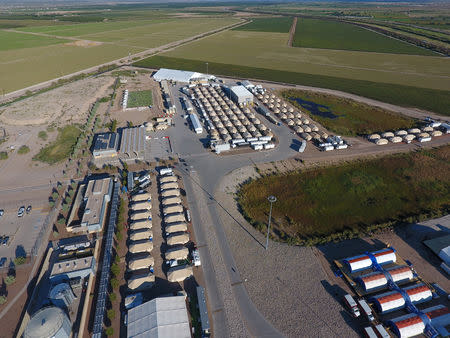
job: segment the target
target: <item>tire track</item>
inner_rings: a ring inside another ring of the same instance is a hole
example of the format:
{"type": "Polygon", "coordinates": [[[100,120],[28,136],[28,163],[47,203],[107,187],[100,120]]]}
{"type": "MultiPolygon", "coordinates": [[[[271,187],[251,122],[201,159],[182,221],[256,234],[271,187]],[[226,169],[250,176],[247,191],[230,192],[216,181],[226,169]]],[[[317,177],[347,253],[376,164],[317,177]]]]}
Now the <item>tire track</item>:
{"type": "Polygon", "coordinates": [[[289,33],[288,47],[292,47],[295,34],[296,30],[297,23],[298,19],[297,17],[294,17],[289,33]]]}

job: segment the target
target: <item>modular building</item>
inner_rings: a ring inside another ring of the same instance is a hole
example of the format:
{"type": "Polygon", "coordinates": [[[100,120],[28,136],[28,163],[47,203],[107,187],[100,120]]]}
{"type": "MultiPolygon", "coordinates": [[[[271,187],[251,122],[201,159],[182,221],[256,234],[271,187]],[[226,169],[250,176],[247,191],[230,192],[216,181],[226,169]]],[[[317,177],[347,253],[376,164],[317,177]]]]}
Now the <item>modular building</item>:
{"type": "Polygon", "coordinates": [[[100,133],[95,135],[95,139],[92,151],[94,159],[101,159],[105,158],[109,159],[113,158],[117,158],[118,153],[117,152],[119,138],[117,133],[100,133]]]}
{"type": "Polygon", "coordinates": [[[396,262],[396,256],[394,248],[387,248],[377,251],[373,252],[369,254],[366,254],[344,259],[344,262],[349,268],[352,273],[358,271],[372,267],[372,260],[369,256],[373,256],[376,262],[381,265],[382,264],[392,263],[396,262]]]}
{"type": "Polygon", "coordinates": [[[91,274],[95,274],[95,259],[92,255],[88,257],[80,258],[59,262],[57,262],[54,264],[50,274],[50,279],[53,283],[58,282],[67,281],[74,278],[85,278],[91,274]]]}
{"type": "Polygon", "coordinates": [[[201,134],[203,132],[203,128],[201,124],[197,115],[193,113],[191,114],[189,114],[190,122],[191,120],[192,127],[197,134],[201,134]]]}
{"type": "Polygon", "coordinates": [[[251,105],[253,102],[254,97],[252,93],[247,89],[243,86],[232,86],[230,89],[231,93],[231,97],[234,102],[240,105],[251,105]]]}
{"type": "Polygon", "coordinates": [[[205,336],[210,334],[210,326],[207,308],[206,302],[205,289],[201,286],[197,286],[196,289],[197,296],[199,308],[201,322],[202,332],[205,336]]]}
{"type": "Polygon", "coordinates": [[[121,130],[121,142],[119,152],[119,158],[125,161],[134,160],[140,160],[144,159],[145,151],[145,126],[139,126],[141,127],[125,128],[121,130]]]}
{"type": "Polygon", "coordinates": [[[191,334],[190,321],[188,315],[185,296],[174,296],[170,297],[161,297],[153,299],[128,310],[127,319],[127,338],[136,337],[169,338],[191,338],[191,334]]]}
{"type": "MultiPolygon", "coordinates": [[[[404,308],[406,305],[406,301],[404,297],[400,292],[396,291],[391,291],[372,297],[372,300],[379,312],[384,313],[393,311],[404,308]]],[[[426,286],[422,284],[418,284],[403,289],[406,293],[413,304],[424,302],[431,300],[432,296],[431,290],[426,286]]]]}

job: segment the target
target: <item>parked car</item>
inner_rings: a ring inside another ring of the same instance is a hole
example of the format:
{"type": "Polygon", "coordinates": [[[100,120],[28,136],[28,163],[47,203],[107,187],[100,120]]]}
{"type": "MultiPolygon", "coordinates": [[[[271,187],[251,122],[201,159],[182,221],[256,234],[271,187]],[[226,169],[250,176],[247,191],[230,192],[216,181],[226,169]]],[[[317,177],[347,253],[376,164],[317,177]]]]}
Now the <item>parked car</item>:
{"type": "Polygon", "coordinates": [[[2,268],[5,264],[7,260],[7,258],[6,257],[2,257],[0,260],[0,268],[2,268]]]}
{"type": "Polygon", "coordinates": [[[26,210],[26,213],[29,214],[32,210],[32,206],[30,205],[29,205],[26,210]]]}
{"type": "Polygon", "coordinates": [[[22,217],[24,214],[25,210],[25,206],[21,206],[18,211],[18,217],[22,217]]]}
{"type": "Polygon", "coordinates": [[[8,243],[10,237],[9,236],[5,236],[2,241],[2,245],[5,245],[5,247],[8,243]]]}
{"type": "Polygon", "coordinates": [[[0,209],[0,216],[1,218],[4,214],[4,209],[0,209]]]}

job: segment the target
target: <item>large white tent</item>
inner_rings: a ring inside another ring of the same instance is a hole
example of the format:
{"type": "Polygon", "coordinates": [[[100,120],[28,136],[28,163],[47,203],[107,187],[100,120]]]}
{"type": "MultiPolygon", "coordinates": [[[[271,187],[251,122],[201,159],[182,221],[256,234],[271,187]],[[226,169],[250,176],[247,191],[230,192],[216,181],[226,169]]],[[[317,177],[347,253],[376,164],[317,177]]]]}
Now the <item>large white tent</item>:
{"type": "Polygon", "coordinates": [[[164,80],[168,81],[172,81],[188,83],[191,81],[194,81],[202,79],[214,79],[215,77],[211,75],[206,75],[201,73],[189,71],[178,70],[162,68],[156,72],[153,76],[154,79],[159,82],[164,80]]]}

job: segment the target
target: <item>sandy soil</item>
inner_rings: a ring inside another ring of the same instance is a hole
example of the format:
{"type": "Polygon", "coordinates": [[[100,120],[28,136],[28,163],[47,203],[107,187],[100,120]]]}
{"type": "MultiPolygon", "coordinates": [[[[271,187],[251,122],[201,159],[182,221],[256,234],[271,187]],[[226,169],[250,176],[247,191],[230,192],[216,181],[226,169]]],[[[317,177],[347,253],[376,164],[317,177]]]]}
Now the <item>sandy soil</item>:
{"type": "Polygon", "coordinates": [[[7,125],[18,126],[41,125],[56,121],[61,125],[71,123],[84,122],[89,106],[98,98],[102,97],[106,91],[113,83],[114,79],[109,76],[100,76],[100,77],[84,79],[26,99],[12,104],[0,110],[0,122],[7,125]]]}

